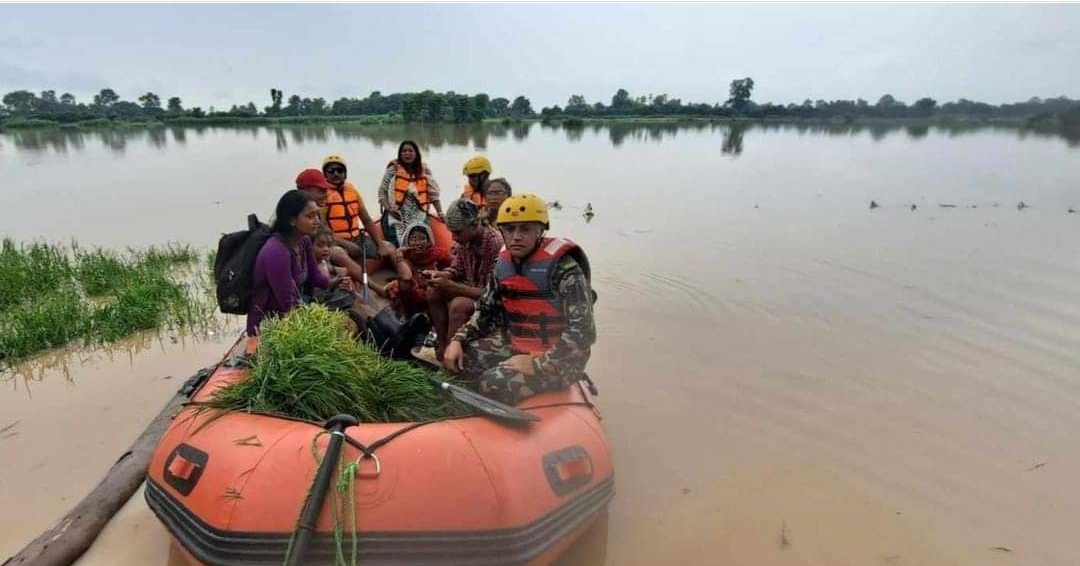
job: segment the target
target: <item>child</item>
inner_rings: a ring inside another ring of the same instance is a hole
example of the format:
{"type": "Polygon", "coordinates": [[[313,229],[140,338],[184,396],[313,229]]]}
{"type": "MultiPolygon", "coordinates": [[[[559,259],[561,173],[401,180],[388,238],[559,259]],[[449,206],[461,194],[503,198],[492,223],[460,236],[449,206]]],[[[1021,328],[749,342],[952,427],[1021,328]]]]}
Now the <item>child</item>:
{"type": "Polygon", "coordinates": [[[418,316],[408,316],[404,324],[395,317],[391,308],[377,310],[361,298],[356,291],[348,268],[335,266],[331,260],[335,253],[340,256],[345,251],[334,247],[334,235],[324,226],[320,226],[314,235],[313,253],[320,269],[331,278],[333,290],[313,294],[313,299],[332,308],[345,311],[355,327],[354,332],[387,355],[397,358],[408,358],[410,349],[419,337],[426,333],[430,323],[425,314],[418,316]]]}

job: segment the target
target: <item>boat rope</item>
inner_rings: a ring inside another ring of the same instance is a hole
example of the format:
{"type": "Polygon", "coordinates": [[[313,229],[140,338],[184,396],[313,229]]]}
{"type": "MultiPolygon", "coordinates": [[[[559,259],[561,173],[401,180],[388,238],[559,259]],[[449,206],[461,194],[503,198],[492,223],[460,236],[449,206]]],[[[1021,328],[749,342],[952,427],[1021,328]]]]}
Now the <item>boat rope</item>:
{"type": "MultiPolygon", "coordinates": [[[[345,454],[342,450],[338,463],[338,478],[331,496],[334,542],[335,540],[335,566],[346,566],[358,564],[358,535],[355,499],[355,483],[358,466],[356,461],[346,463],[345,454]],[[350,560],[346,560],[344,550],[344,532],[347,527],[350,531],[351,547],[350,560]],[[347,510],[347,521],[342,520],[347,510]]],[[[311,451],[316,464],[311,484],[308,489],[301,512],[297,517],[296,524],[287,546],[283,564],[288,565],[299,528],[302,513],[315,488],[314,484],[322,458],[318,451],[317,442],[320,437],[332,433],[324,430],[314,436],[311,445],[311,451]]],[[[344,439],[349,440],[348,436],[343,434],[344,439]]]]}
{"type": "Polygon", "coordinates": [[[375,450],[385,445],[394,439],[406,433],[426,425],[445,421],[472,417],[473,415],[459,415],[412,423],[388,435],[373,442],[369,445],[365,445],[346,434],[344,439],[346,443],[358,449],[361,453],[363,458],[369,459],[373,457],[375,450]]]}

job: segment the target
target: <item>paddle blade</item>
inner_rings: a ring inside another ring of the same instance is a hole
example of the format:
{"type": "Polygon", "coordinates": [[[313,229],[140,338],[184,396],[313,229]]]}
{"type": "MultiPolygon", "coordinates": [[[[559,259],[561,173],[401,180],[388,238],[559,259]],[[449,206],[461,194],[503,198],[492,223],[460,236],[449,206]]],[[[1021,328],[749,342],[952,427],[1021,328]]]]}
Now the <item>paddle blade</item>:
{"type": "Polygon", "coordinates": [[[535,415],[508,405],[499,402],[479,394],[446,382],[439,382],[440,386],[459,401],[478,410],[486,415],[505,420],[534,422],[542,420],[535,415]]]}

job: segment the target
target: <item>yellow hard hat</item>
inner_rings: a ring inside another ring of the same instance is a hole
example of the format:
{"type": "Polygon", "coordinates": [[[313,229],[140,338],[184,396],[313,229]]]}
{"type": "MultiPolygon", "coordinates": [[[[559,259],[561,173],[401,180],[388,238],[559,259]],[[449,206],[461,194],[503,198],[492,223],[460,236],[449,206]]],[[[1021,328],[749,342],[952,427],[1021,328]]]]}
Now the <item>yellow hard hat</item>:
{"type": "Polygon", "coordinates": [[[500,204],[495,225],[522,222],[541,222],[547,230],[549,226],[548,206],[538,195],[525,193],[527,194],[516,194],[509,197],[500,204]]]}
{"type": "Polygon", "coordinates": [[[492,167],[490,162],[485,156],[474,156],[466,162],[463,168],[463,174],[467,176],[485,171],[490,174],[492,171],[492,167]]]}
{"type": "Polygon", "coordinates": [[[332,154],[325,157],[322,162],[322,169],[325,170],[327,166],[332,163],[336,163],[341,165],[347,168],[344,158],[336,154],[332,154]]]}

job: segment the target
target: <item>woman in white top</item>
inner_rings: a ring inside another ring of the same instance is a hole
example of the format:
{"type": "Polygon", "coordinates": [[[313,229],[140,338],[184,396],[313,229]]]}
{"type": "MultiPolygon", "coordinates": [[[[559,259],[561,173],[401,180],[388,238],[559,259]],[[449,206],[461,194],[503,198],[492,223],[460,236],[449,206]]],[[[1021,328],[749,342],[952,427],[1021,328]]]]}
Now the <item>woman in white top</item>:
{"type": "Polygon", "coordinates": [[[400,248],[401,243],[397,236],[401,228],[419,222],[429,224],[429,215],[441,219],[442,213],[439,197],[439,187],[430,170],[422,161],[421,153],[416,143],[407,139],[400,144],[397,158],[389,163],[379,188],[378,198],[383,214],[382,220],[384,236],[400,248]]]}

